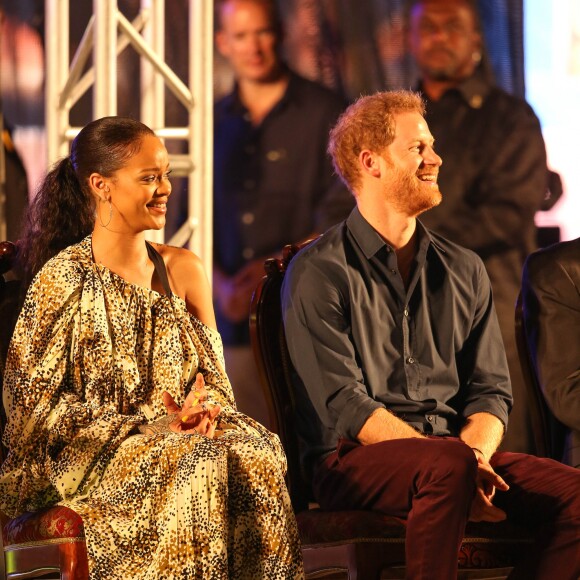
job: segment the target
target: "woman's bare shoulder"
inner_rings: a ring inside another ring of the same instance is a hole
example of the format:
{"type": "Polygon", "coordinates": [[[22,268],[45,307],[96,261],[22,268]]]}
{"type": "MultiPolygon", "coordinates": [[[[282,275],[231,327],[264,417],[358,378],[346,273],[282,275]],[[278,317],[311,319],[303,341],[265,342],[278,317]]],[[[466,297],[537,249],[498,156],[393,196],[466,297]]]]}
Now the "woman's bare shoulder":
{"type": "Polygon", "coordinates": [[[162,256],[166,266],[171,287],[174,292],[186,302],[187,309],[207,325],[215,328],[215,319],[209,282],[202,260],[194,253],[188,249],[165,245],[155,244],[155,248],[162,256]]]}
{"type": "Polygon", "coordinates": [[[202,286],[208,285],[208,278],[202,260],[193,252],[185,248],[163,245],[155,245],[156,248],[163,258],[166,266],[173,291],[183,298],[188,294],[202,286]]]}
{"type": "Polygon", "coordinates": [[[160,244],[153,244],[156,250],[160,253],[163,258],[167,268],[176,267],[180,269],[184,268],[190,271],[194,270],[199,272],[205,274],[203,264],[200,258],[193,252],[188,249],[179,247],[160,244]]]}

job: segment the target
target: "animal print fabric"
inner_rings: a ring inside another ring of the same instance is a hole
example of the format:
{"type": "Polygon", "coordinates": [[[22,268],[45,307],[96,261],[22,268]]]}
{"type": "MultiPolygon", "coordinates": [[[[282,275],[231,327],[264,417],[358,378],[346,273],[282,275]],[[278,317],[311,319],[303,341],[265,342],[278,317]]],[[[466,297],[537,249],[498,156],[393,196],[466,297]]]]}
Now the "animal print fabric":
{"type": "Polygon", "coordinates": [[[9,349],[4,382],[4,405],[9,419],[3,439],[10,452],[0,472],[0,509],[10,516],[54,504],[72,507],[84,520],[91,580],[236,579],[272,579],[303,578],[298,532],[284,481],[286,462],[278,437],[250,418],[236,411],[231,388],[225,373],[220,335],[188,313],[183,300],[130,284],[92,259],[91,237],[68,248],[47,263],[30,288],[9,349]],[[212,440],[196,434],[137,434],[137,425],[166,416],[161,394],[167,389],[181,405],[200,371],[204,375],[210,403],[220,403],[220,436],[212,440]]]}

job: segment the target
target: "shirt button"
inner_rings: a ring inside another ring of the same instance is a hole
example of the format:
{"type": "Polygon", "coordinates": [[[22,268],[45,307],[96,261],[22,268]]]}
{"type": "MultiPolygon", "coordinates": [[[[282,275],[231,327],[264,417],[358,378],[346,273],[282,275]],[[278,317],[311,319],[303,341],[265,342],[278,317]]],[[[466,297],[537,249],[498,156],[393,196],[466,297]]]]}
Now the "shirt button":
{"type": "Polygon", "coordinates": [[[270,162],[275,162],[281,159],[286,156],[286,150],[282,148],[283,149],[276,150],[276,149],[268,151],[266,155],[267,160],[272,161],[270,162]]]}
{"type": "Polygon", "coordinates": [[[250,190],[255,188],[256,182],[252,179],[248,179],[244,181],[243,185],[245,190],[250,190]]]}
{"type": "Polygon", "coordinates": [[[396,274],[397,272],[397,270],[396,269],[392,269],[389,271],[393,274],[396,274]]]}
{"type": "Polygon", "coordinates": [[[241,219],[242,223],[246,225],[249,225],[253,223],[255,218],[254,214],[251,212],[246,212],[242,215],[241,219]]]}
{"type": "Polygon", "coordinates": [[[406,362],[409,364],[413,364],[415,363],[415,359],[412,357],[408,357],[406,362]]]}
{"type": "Polygon", "coordinates": [[[242,255],[244,259],[249,260],[253,258],[255,254],[255,251],[251,248],[244,248],[242,252],[242,255]]]}
{"type": "Polygon", "coordinates": [[[483,102],[483,98],[481,95],[477,94],[472,96],[470,100],[470,104],[474,109],[478,109],[482,107],[483,102]]]}
{"type": "Polygon", "coordinates": [[[404,311],[404,316],[407,317],[409,316],[409,312],[408,308],[405,308],[404,311]]]}
{"type": "Polygon", "coordinates": [[[431,415],[427,415],[426,417],[428,421],[432,423],[434,420],[434,416],[431,415]]]}

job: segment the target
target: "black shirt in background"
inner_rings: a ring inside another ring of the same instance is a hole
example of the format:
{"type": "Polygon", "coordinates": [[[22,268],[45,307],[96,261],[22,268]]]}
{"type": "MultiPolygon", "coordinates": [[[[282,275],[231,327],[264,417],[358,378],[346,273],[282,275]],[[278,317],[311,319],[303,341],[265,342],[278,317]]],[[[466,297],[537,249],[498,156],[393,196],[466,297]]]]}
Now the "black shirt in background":
{"type": "Polygon", "coordinates": [[[435,149],[443,161],[439,174],[438,181],[443,197],[442,203],[425,214],[422,219],[427,227],[453,241],[477,252],[484,260],[491,256],[511,252],[515,253],[514,268],[518,275],[524,259],[535,247],[535,232],[534,215],[540,208],[547,189],[546,151],[539,122],[531,107],[523,100],[507,93],[489,82],[480,71],[455,88],[450,89],[437,101],[426,100],[426,121],[435,140],[435,149]]]}
{"type": "MultiPolygon", "coordinates": [[[[290,80],[285,94],[258,126],[253,126],[236,90],[216,104],[214,118],[214,262],[226,274],[233,275],[248,261],[278,254],[286,244],[301,241],[314,232],[320,233],[346,218],[354,205],[353,197],[333,173],[333,169],[326,151],[329,132],[346,103],[330,90],[290,72],[290,80]]],[[[232,324],[224,318],[216,305],[218,328],[226,345],[249,344],[248,323],[232,324]]]]}

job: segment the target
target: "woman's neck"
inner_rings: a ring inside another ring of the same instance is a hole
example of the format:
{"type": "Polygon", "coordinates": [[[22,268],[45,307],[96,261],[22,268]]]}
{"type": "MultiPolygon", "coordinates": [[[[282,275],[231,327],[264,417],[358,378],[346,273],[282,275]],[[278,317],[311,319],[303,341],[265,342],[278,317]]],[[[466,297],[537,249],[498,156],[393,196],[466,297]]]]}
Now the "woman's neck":
{"type": "Polygon", "coordinates": [[[98,223],[93,230],[92,239],[92,248],[93,258],[96,263],[104,266],[130,283],[151,288],[152,277],[154,270],[153,264],[148,255],[145,240],[145,233],[141,232],[137,234],[120,234],[104,229],[98,223]]]}

